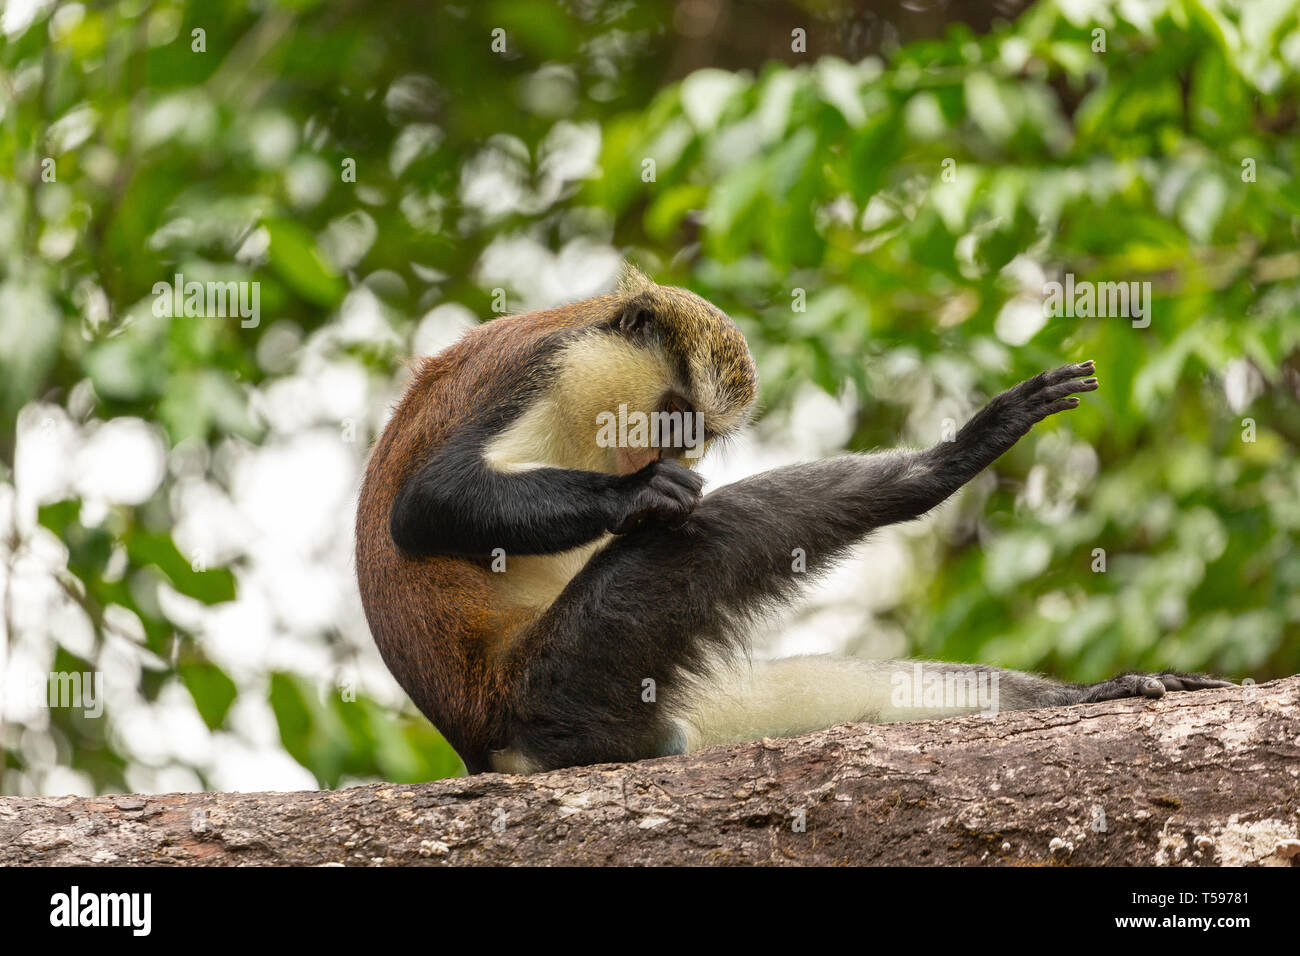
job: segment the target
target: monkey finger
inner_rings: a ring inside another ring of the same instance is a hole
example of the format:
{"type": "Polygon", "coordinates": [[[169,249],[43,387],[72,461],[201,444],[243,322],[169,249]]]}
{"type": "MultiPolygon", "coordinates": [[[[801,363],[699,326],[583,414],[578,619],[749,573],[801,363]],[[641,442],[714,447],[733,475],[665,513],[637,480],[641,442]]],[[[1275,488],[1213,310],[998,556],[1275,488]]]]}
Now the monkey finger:
{"type": "Polygon", "coordinates": [[[674,470],[662,469],[651,477],[648,487],[655,491],[692,504],[699,499],[704,481],[701,476],[678,465],[674,470]]]}
{"type": "Polygon", "coordinates": [[[702,489],[704,480],[701,475],[675,460],[669,459],[663,459],[656,470],[656,477],[662,477],[689,488],[697,493],[702,489]]]}
{"type": "Polygon", "coordinates": [[[684,504],[694,505],[700,498],[700,491],[697,487],[685,485],[664,477],[656,476],[650,483],[649,488],[658,494],[669,497],[684,504]]]}
{"type": "Polygon", "coordinates": [[[649,510],[660,517],[669,517],[684,516],[693,511],[698,503],[698,498],[679,493],[662,495],[659,499],[650,506],[649,510]]]}

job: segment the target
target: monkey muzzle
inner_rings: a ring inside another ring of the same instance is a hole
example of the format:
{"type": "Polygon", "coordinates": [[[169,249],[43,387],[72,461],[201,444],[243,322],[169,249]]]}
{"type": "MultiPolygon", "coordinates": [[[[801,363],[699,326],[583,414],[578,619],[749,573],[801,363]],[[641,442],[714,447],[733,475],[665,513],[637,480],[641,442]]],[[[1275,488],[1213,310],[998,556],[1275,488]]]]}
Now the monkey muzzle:
{"type": "Polygon", "coordinates": [[[707,437],[702,416],[688,399],[676,392],[669,392],[664,397],[658,410],[649,416],[650,420],[648,442],[644,444],[619,446],[617,450],[617,468],[619,474],[629,474],[640,470],[655,461],[669,459],[698,458],[707,437]]]}

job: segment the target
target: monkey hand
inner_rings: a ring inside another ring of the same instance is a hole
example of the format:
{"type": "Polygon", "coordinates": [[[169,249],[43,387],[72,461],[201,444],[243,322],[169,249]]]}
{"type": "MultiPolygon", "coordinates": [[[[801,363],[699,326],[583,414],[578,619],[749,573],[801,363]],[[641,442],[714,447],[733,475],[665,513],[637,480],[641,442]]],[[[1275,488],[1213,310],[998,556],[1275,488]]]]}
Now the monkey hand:
{"type": "Polygon", "coordinates": [[[679,524],[693,511],[701,496],[703,477],[674,460],[656,460],[623,479],[619,497],[620,511],[610,529],[614,534],[624,534],[635,529],[648,521],[663,521],[679,524]]]}
{"type": "Polygon", "coordinates": [[[1083,687],[1085,694],[1081,702],[1087,703],[1138,697],[1157,699],[1169,691],[1197,690],[1202,689],[1233,686],[1231,682],[1198,674],[1180,674],[1176,673],[1144,674],[1132,673],[1118,676],[1112,679],[1083,687]]]}

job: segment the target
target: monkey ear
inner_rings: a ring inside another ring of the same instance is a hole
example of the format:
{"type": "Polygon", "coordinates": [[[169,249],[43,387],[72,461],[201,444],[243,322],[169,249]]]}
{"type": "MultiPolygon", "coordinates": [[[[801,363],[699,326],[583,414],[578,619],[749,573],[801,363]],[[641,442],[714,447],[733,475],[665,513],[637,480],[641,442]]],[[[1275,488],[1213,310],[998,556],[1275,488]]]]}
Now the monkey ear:
{"type": "Polygon", "coordinates": [[[618,321],[618,328],[627,335],[642,335],[647,332],[654,318],[653,309],[642,299],[636,299],[627,304],[618,321]]]}
{"type": "Polygon", "coordinates": [[[619,275],[617,292],[622,296],[628,299],[656,288],[656,284],[638,269],[630,261],[625,261],[619,275]]]}

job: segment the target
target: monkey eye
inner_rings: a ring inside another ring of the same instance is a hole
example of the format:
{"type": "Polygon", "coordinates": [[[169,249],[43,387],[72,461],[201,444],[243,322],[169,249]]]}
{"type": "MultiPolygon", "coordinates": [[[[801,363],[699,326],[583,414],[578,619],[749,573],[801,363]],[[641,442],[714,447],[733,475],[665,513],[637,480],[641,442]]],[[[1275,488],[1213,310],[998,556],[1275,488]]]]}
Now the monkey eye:
{"type": "Polygon", "coordinates": [[[619,329],[627,335],[642,335],[648,330],[654,318],[654,312],[646,305],[634,302],[629,304],[620,317],[618,323],[619,329]]]}

